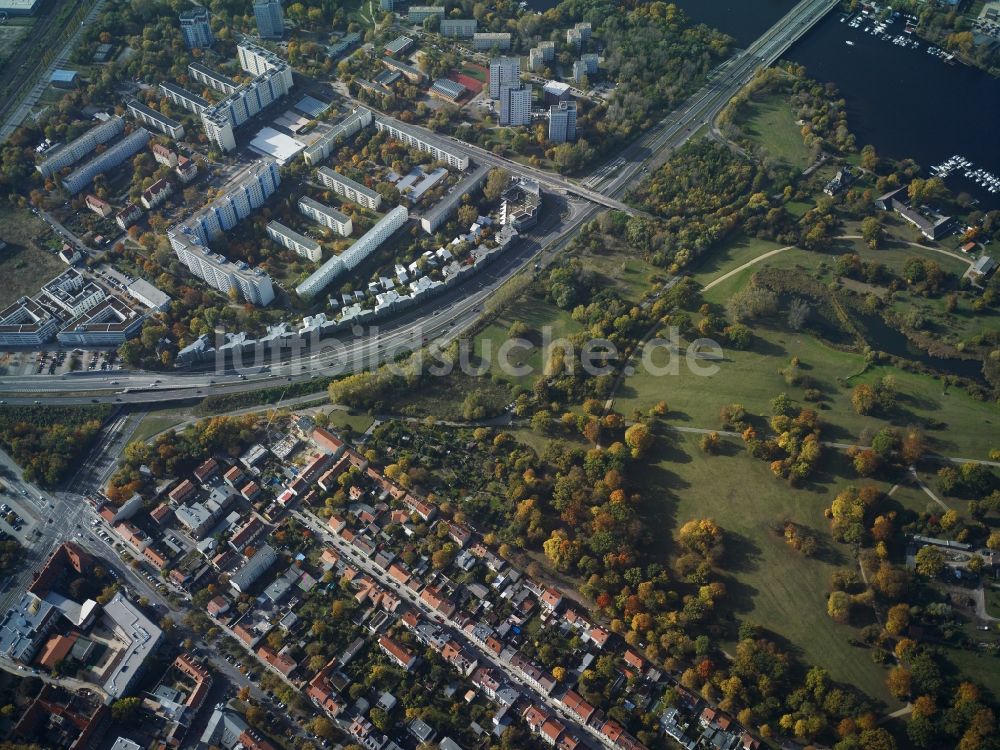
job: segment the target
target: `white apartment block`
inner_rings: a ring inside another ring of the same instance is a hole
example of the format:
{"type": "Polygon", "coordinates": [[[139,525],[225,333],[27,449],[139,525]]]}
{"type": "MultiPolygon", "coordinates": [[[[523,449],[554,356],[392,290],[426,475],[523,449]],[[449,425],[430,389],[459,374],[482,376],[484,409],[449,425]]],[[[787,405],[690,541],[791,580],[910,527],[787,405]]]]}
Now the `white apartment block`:
{"type": "Polygon", "coordinates": [[[445,6],[427,6],[411,5],[408,9],[407,19],[410,24],[421,24],[430,16],[436,15],[443,19],[445,15],[445,6]]]}
{"type": "Polygon", "coordinates": [[[182,124],[134,99],[130,99],[126,104],[128,112],[139,121],[167,135],[176,140],[183,138],[185,132],[182,124]]]}
{"type": "Polygon", "coordinates": [[[190,78],[226,95],[232,94],[239,88],[239,84],[232,79],[198,62],[191,62],[188,67],[188,71],[190,78]]]}
{"type": "Polygon", "coordinates": [[[330,130],[303,151],[303,157],[307,165],[312,166],[326,159],[337,145],[341,142],[357,133],[362,129],[371,125],[372,121],[372,114],[370,110],[359,106],[330,130]]]}
{"type": "Polygon", "coordinates": [[[475,19],[441,19],[439,33],[445,37],[462,38],[470,38],[476,33],[478,26],[478,21],[475,19]]]}
{"type": "Polygon", "coordinates": [[[515,126],[523,126],[531,124],[532,85],[519,83],[514,86],[501,86],[501,103],[499,121],[500,125],[515,126]]]}
{"type": "Polygon", "coordinates": [[[355,181],[327,167],[320,167],[316,172],[318,180],[326,187],[332,188],[336,193],[366,208],[373,210],[378,210],[382,199],[378,193],[355,181]]]}
{"type": "Polygon", "coordinates": [[[251,82],[236,89],[223,100],[201,112],[203,125],[208,139],[226,152],[236,148],[234,130],[278,99],[286,95],[293,85],[292,69],[283,59],[266,49],[251,42],[243,41],[238,46],[239,57],[242,68],[256,76],[251,82]]]}
{"type": "Polygon", "coordinates": [[[46,178],[79,161],[92,152],[98,145],[106,143],[120,135],[124,132],[124,120],[119,116],[115,116],[102,123],[97,125],[69,143],[60,148],[35,167],[45,179],[46,178]]]}
{"type": "Polygon", "coordinates": [[[173,104],[177,105],[190,112],[200,115],[203,111],[211,106],[211,103],[206,100],[202,97],[189,91],[178,85],[168,82],[160,83],[160,90],[164,97],[173,104]]]}
{"type": "Polygon", "coordinates": [[[500,100],[501,91],[504,86],[513,86],[520,82],[520,59],[515,57],[501,57],[491,60],[489,68],[489,95],[494,100],[500,100]]]}
{"type": "Polygon", "coordinates": [[[479,51],[488,51],[495,48],[502,50],[509,50],[511,47],[511,33],[507,32],[478,32],[473,35],[472,48],[479,51]]]}
{"type": "Polygon", "coordinates": [[[291,68],[286,61],[276,54],[265,48],[252,42],[245,40],[238,44],[238,54],[241,66],[243,70],[258,76],[269,70],[280,70],[285,78],[287,87],[291,88],[293,84],[291,68]]]}
{"type": "Polygon", "coordinates": [[[450,144],[439,138],[408,127],[397,121],[376,116],[375,120],[376,128],[381,132],[385,132],[390,136],[414,148],[431,154],[435,160],[443,162],[449,166],[461,171],[468,169],[470,162],[469,156],[460,150],[459,146],[450,144]]]}
{"type": "Polygon", "coordinates": [[[95,176],[115,167],[145,148],[153,136],[146,128],[139,127],[123,139],[63,178],[63,185],[71,195],[77,194],[89,185],[95,176]]]}
{"type": "Polygon", "coordinates": [[[321,260],[322,252],[319,243],[312,239],[304,236],[277,221],[272,220],[266,227],[266,231],[269,237],[277,243],[295,252],[300,256],[314,262],[321,260]]]}
{"type": "Polygon", "coordinates": [[[257,305],[266,306],[275,298],[270,277],[260,269],[251,267],[247,263],[230,261],[218,253],[214,253],[202,244],[187,227],[179,226],[168,230],[167,236],[180,261],[186,265],[192,274],[202,279],[210,286],[225,294],[229,294],[230,290],[235,289],[240,296],[247,301],[257,305]]]}
{"type": "Polygon", "coordinates": [[[350,236],[353,231],[353,224],[352,219],[339,211],[312,199],[304,195],[298,202],[298,206],[301,213],[318,223],[333,230],[341,236],[350,236]]]}
{"type": "Polygon", "coordinates": [[[320,292],[340,275],[353,269],[373,252],[387,239],[408,221],[408,209],[403,206],[397,206],[386,214],[381,220],[339,256],[332,257],[295,289],[300,297],[308,298],[314,296],[320,292]]]}
{"type": "Polygon", "coordinates": [[[224,186],[224,194],[213,202],[204,207],[183,223],[182,228],[188,228],[201,244],[207,245],[213,238],[230,229],[256,209],[261,207],[269,196],[274,193],[280,183],[280,175],[276,162],[270,159],[262,159],[249,167],[234,180],[224,186]]]}
{"type": "Polygon", "coordinates": [[[555,143],[575,142],[576,138],[577,122],[577,107],[576,102],[564,101],[558,104],[550,106],[549,113],[548,139],[555,143]]]}

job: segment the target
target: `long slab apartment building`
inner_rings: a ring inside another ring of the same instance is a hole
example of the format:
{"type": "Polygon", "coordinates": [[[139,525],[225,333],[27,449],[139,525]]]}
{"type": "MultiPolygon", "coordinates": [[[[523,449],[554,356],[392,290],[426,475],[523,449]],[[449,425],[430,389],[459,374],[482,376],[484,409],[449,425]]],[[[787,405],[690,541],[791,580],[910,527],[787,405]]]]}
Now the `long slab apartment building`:
{"type": "Polygon", "coordinates": [[[241,67],[246,71],[255,75],[253,80],[228,94],[225,99],[201,112],[202,122],[208,139],[224,151],[230,151],[236,148],[234,131],[276,100],[286,95],[293,86],[292,66],[272,52],[251,42],[245,41],[237,45],[241,67]]]}
{"type": "Polygon", "coordinates": [[[210,241],[235,226],[253,211],[261,207],[269,196],[274,193],[280,183],[280,175],[276,162],[271,159],[263,159],[253,164],[233,181],[225,186],[223,195],[182,223],[168,230],[168,238],[176,254],[192,273],[216,289],[227,294],[234,288],[243,299],[255,304],[265,306],[275,299],[270,277],[262,270],[241,262],[230,261],[220,254],[212,252],[208,247],[210,241]]]}
{"type": "Polygon", "coordinates": [[[151,108],[135,99],[130,99],[125,102],[129,114],[141,122],[176,140],[183,138],[185,132],[182,124],[175,120],[151,108]]]}
{"type": "Polygon", "coordinates": [[[419,150],[430,154],[438,161],[444,162],[451,167],[463,172],[469,168],[470,157],[458,147],[437,137],[409,127],[395,120],[376,116],[375,124],[378,131],[387,133],[391,137],[419,150]]]}
{"type": "Polygon", "coordinates": [[[326,187],[331,188],[338,194],[370,210],[377,210],[381,204],[382,198],[378,193],[346,176],[327,167],[321,167],[316,171],[317,179],[326,187]]]}
{"type": "Polygon", "coordinates": [[[321,136],[318,140],[303,151],[303,157],[306,164],[312,166],[326,159],[338,144],[372,124],[372,112],[364,107],[358,107],[349,115],[344,118],[328,132],[321,136]]]}
{"type": "Polygon", "coordinates": [[[341,236],[350,236],[353,231],[353,223],[350,217],[335,209],[319,202],[307,196],[303,196],[298,202],[298,207],[301,213],[323,226],[331,229],[341,236]]]}
{"type": "Polygon", "coordinates": [[[77,138],[56,150],[44,160],[36,165],[37,171],[45,178],[52,176],[67,166],[71,166],[93,152],[97,146],[107,143],[124,133],[124,120],[119,116],[114,116],[106,121],[91,128],[77,138]]]}

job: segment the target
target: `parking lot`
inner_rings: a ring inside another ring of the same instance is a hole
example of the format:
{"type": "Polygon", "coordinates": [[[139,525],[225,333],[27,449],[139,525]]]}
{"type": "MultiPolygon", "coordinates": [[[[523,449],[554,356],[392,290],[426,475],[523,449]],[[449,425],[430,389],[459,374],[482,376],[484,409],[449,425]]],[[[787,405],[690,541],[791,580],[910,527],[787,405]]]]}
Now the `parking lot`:
{"type": "Polygon", "coordinates": [[[70,350],[31,352],[0,352],[0,368],[6,375],[21,376],[36,374],[59,375],[73,371],[90,372],[114,372],[121,369],[121,364],[118,360],[116,350],[98,351],[76,349],[70,350]]]}

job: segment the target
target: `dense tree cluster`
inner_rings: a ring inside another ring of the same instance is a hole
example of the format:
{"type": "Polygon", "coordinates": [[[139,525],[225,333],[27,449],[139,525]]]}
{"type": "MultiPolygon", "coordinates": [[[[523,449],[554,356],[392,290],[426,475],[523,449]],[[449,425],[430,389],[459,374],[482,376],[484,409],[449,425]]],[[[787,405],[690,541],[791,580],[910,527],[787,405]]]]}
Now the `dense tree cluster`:
{"type": "Polygon", "coordinates": [[[0,409],[0,444],[23,469],[25,478],[30,482],[36,482],[48,487],[55,486],[77,466],[90,447],[110,409],[106,406],[68,407],[17,407],[7,406],[0,409]]]}
{"type": "Polygon", "coordinates": [[[179,432],[171,430],[161,434],[150,444],[140,441],[133,441],[125,447],[119,468],[110,480],[106,495],[114,502],[123,502],[145,486],[145,481],[140,471],[140,467],[146,466],[154,478],[183,476],[192,470],[196,465],[215,453],[224,452],[231,456],[239,456],[257,436],[258,418],[255,414],[242,416],[218,416],[199,421],[179,432]]]}

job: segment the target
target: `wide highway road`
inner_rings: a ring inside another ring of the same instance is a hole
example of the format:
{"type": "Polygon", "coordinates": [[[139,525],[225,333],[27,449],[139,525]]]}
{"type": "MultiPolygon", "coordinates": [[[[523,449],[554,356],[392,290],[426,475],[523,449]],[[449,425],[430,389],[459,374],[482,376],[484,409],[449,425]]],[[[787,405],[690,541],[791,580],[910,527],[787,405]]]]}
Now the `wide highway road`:
{"type": "Polygon", "coordinates": [[[597,215],[604,206],[621,205],[618,198],[705,124],[710,124],[730,99],[762,68],[774,63],[787,49],[837,4],[837,0],[803,0],[747,49],[737,53],[713,72],[709,83],[615,159],[600,167],[582,184],[506,160],[477,147],[455,140],[481,162],[538,178],[557,193],[548,193],[541,223],[492,264],[467,281],[418,309],[356,336],[330,338],[305,353],[288,351],[283,361],[255,367],[253,362],[244,362],[242,372],[213,368],[211,362],[198,372],[157,373],[120,371],[112,375],[0,376],[0,400],[10,404],[161,403],[253,390],[368,369],[434,342],[448,343],[478,319],[487,300],[506,280],[531,263],[545,263],[572,238],[579,226],[597,215]],[[604,200],[590,200],[596,195],[604,196],[604,200]]]}

